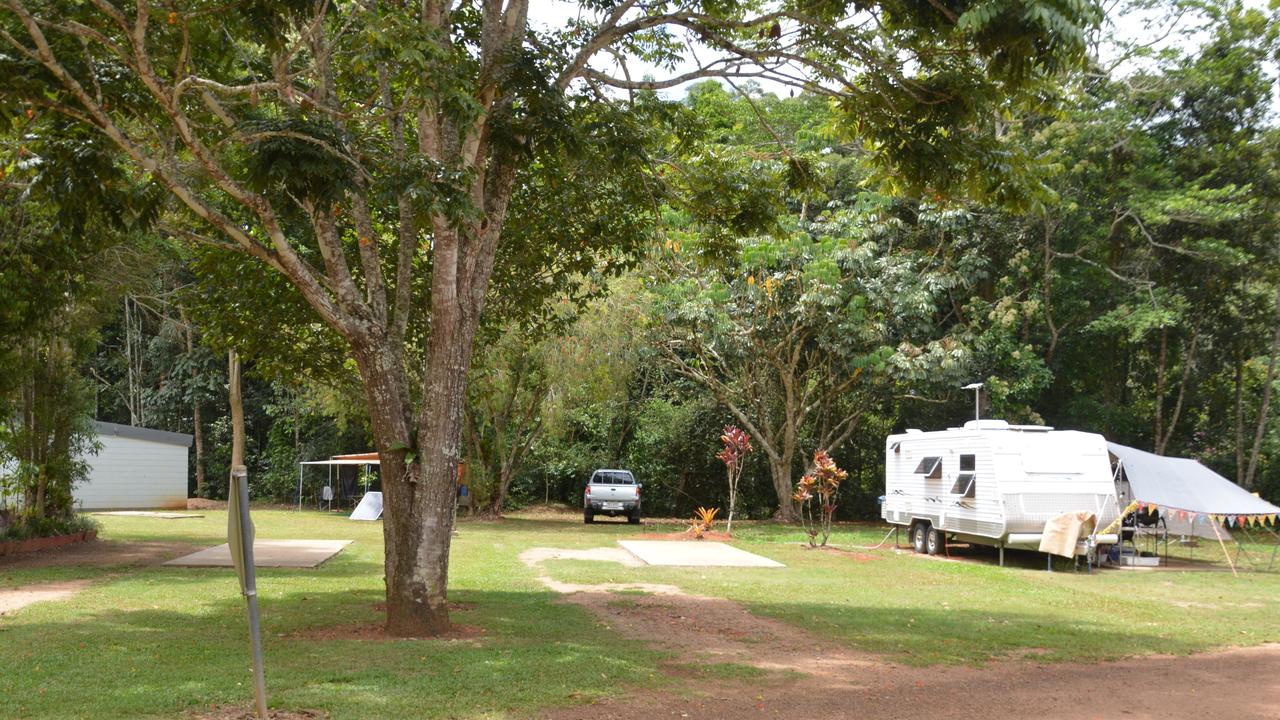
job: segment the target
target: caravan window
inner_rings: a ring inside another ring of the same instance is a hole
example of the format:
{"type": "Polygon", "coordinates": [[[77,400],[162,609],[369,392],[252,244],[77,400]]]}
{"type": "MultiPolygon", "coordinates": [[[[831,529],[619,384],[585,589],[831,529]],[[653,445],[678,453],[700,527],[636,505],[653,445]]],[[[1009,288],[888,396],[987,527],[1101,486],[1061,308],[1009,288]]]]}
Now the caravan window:
{"type": "Polygon", "coordinates": [[[976,484],[975,479],[975,473],[969,472],[962,472],[957,477],[957,479],[950,492],[954,495],[961,495],[965,498],[971,499],[975,497],[976,484]]]}
{"type": "Polygon", "coordinates": [[[971,499],[975,497],[976,485],[976,455],[970,454],[961,454],[959,460],[959,466],[960,472],[951,490],[951,494],[958,495],[971,499]]]}
{"type": "Polygon", "coordinates": [[[920,462],[913,473],[925,475],[928,479],[939,479],[941,476],[941,457],[925,457],[920,462]]]}

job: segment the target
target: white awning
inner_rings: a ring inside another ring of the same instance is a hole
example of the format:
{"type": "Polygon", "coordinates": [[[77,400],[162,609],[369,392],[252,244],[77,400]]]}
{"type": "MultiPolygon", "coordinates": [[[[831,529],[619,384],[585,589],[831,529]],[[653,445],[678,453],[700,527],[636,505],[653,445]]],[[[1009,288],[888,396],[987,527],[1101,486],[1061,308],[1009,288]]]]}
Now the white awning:
{"type": "Polygon", "coordinates": [[[358,466],[369,465],[379,465],[380,461],[376,459],[366,459],[362,460],[346,459],[332,459],[330,460],[306,461],[298,463],[301,465],[327,465],[331,466],[354,465],[358,466]]]}
{"type": "Polygon", "coordinates": [[[1193,459],[1161,456],[1114,443],[1108,443],[1109,452],[1120,460],[1134,499],[1147,504],[1202,514],[1231,516],[1252,515],[1268,515],[1280,513],[1280,508],[1247,491],[1193,459]]]}

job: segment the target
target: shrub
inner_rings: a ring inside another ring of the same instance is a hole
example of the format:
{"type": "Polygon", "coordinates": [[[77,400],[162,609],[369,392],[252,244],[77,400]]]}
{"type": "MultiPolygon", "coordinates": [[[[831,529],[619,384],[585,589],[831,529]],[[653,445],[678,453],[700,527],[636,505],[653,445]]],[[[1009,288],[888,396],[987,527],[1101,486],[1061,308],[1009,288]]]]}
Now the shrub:
{"type": "Polygon", "coordinates": [[[801,507],[801,518],[812,547],[818,546],[817,537],[821,535],[821,545],[825,546],[828,540],[836,508],[835,497],[841,484],[848,476],[847,472],[839,468],[825,450],[819,450],[815,453],[813,470],[802,477],[798,483],[793,498],[801,507]],[[814,510],[815,503],[819,514],[815,519],[814,510]]]}

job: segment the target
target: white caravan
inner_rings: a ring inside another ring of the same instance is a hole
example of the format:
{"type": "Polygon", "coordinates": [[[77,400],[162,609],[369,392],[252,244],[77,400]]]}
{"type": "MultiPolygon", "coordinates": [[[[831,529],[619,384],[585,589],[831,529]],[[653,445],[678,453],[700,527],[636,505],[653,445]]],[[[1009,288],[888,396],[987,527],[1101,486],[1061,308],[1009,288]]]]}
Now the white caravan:
{"type": "MultiPolygon", "coordinates": [[[[1012,425],[1002,420],[977,420],[943,431],[910,430],[886,439],[886,491],[881,517],[891,524],[906,527],[916,552],[940,553],[947,538],[999,547],[1002,565],[1004,547],[1038,549],[1046,522],[1066,512],[1085,511],[1097,514],[1099,528],[1105,528],[1120,514],[1106,440],[1100,435],[1075,431],[1056,431],[1049,427],[1012,425]]],[[[1115,534],[1096,537],[1099,546],[1117,543],[1115,534]]]]}

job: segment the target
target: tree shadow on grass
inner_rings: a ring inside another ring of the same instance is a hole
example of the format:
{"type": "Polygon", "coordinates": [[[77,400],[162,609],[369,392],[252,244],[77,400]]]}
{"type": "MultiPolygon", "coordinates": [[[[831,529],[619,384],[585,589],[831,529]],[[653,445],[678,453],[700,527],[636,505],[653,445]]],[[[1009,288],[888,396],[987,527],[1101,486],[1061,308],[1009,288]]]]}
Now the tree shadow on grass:
{"type": "MultiPolygon", "coordinates": [[[[450,598],[469,608],[455,613],[455,621],[484,628],[477,640],[315,639],[298,633],[310,628],[381,621],[382,614],[373,607],[382,597],[374,588],[355,591],[301,589],[261,600],[268,689],[274,706],[322,708],[339,717],[463,717],[495,710],[517,710],[522,717],[531,708],[570,703],[617,689],[655,672],[662,656],[647,649],[624,645],[602,631],[583,609],[561,603],[549,592],[457,591],[450,598]]],[[[41,620],[14,623],[0,628],[0,696],[24,699],[16,714],[33,717],[91,716],[100,718],[172,715],[213,704],[246,703],[249,691],[247,625],[243,599],[236,595],[206,600],[190,611],[168,607],[96,610],[80,613],[64,621],[41,620]]]]}

